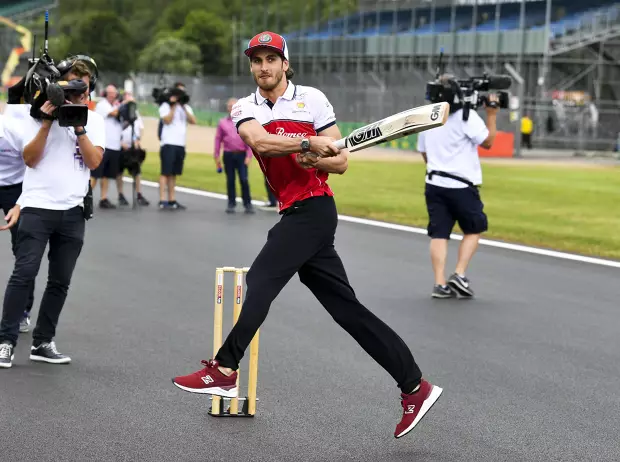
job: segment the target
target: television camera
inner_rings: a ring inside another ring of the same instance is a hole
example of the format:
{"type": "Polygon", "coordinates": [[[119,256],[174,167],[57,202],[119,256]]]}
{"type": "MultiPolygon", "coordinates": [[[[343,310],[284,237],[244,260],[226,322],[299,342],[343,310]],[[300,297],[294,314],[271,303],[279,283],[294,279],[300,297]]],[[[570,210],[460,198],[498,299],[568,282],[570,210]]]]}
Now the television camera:
{"type": "Polygon", "coordinates": [[[156,104],[160,105],[166,102],[171,104],[170,97],[175,96],[180,104],[188,104],[190,100],[190,97],[184,89],[176,87],[164,87],[162,88],[154,88],[152,92],[152,96],[154,99],[156,104]]]}
{"type": "Polygon", "coordinates": [[[30,115],[36,119],[48,119],[57,120],[60,126],[65,127],[86,126],[88,118],[88,105],[66,103],[73,96],[82,94],[87,91],[91,92],[95,87],[98,76],[98,69],[94,60],[87,55],[76,55],[68,57],[56,65],[48,53],[48,38],[49,14],[46,10],[45,17],[45,35],[43,52],[39,58],[35,58],[34,53],[35,47],[33,43],[33,57],[28,60],[29,68],[25,76],[16,84],[8,89],[8,104],[27,104],[31,105],[30,115]],[[90,84],[78,79],[69,81],[62,79],[71,69],[77,61],[82,61],[88,66],[91,72],[90,84]],[[56,108],[51,115],[44,114],[40,109],[48,99],[56,108]]]}
{"type": "Polygon", "coordinates": [[[480,77],[471,77],[467,79],[457,79],[440,71],[443,54],[443,48],[440,54],[435,81],[427,82],[426,89],[426,99],[432,103],[445,102],[450,103],[450,112],[453,113],[463,108],[463,120],[467,122],[470,109],[477,110],[479,106],[483,104],[490,107],[508,108],[510,93],[502,90],[508,90],[512,83],[510,76],[504,75],[489,75],[485,73],[480,77]],[[498,102],[490,101],[487,93],[492,90],[497,90],[498,102]]]}

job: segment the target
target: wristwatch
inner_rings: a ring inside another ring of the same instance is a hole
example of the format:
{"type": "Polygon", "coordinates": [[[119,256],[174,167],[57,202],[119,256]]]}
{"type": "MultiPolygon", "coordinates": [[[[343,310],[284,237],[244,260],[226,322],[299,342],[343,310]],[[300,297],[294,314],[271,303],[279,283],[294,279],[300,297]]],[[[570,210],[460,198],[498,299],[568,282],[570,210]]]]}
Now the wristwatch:
{"type": "Polygon", "coordinates": [[[301,152],[305,153],[309,151],[310,149],[310,140],[307,138],[303,138],[301,142],[301,152]]]}
{"type": "Polygon", "coordinates": [[[79,137],[79,136],[84,135],[87,133],[85,129],[83,127],[82,130],[79,131],[77,130],[74,131],[75,135],[79,137]]]}

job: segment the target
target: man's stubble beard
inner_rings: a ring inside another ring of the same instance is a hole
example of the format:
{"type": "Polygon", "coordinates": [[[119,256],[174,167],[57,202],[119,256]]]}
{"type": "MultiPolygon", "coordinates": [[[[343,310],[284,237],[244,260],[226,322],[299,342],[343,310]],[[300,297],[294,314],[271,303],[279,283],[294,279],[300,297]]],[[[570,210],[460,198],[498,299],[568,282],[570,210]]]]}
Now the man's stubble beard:
{"type": "Polygon", "coordinates": [[[281,70],[275,75],[276,81],[274,84],[267,84],[261,83],[260,78],[255,75],[254,73],[252,74],[256,84],[264,91],[271,91],[276,88],[278,87],[278,86],[281,82],[284,76],[284,72],[285,71],[281,70]]]}

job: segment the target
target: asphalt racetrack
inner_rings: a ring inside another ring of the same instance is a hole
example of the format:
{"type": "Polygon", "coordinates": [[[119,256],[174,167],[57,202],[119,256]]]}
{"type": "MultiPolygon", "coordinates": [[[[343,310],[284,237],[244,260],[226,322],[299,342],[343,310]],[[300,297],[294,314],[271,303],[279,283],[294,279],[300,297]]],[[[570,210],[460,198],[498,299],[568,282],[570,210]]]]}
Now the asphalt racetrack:
{"type": "MultiPolygon", "coordinates": [[[[224,214],[225,201],[179,194],[179,199],[189,207],[185,212],[163,212],[155,209],[156,190],[145,188],[153,203],[148,209],[100,211],[88,225],[86,245],[78,264],[56,338],[59,349],[72,357],[73,363],[64,367],[29,362],[30,334],[21,334],[13,368],[0,371],[0,460],[75,461],[496,461],[612,461],[620,455],[620,339],[618,269],[482,247],[469,272],[477,294],[476,300],[431,301],[432,278],[426,237],[341,221],[335,242],[359,298],[406,339],[427,378],[445,389],[442,397],[412,433],[396,441],[392,434],[402,412],[395,383],[330,317],[296,277],[278,296],[261,331],[257,415],[254,419],[218,419],[207,415],[209,397],[185,393],[172,385],[170,377],[195,371],[212,353],[213,288],[215,266],[249,266],[278,215],[260,210],[255,216],[224,214]]],[[[0,234],[0,279],[4,286],[13,267],[8,232],[0,234]]],[[[47,274],[46,256],[37,280],[35,317],[47,274]]],[[[226,332],[232,316],[232,279],[226,284],[226,332]]],[[[452,243],[449,265],[453,267],[457,242],[452,243]]]]}

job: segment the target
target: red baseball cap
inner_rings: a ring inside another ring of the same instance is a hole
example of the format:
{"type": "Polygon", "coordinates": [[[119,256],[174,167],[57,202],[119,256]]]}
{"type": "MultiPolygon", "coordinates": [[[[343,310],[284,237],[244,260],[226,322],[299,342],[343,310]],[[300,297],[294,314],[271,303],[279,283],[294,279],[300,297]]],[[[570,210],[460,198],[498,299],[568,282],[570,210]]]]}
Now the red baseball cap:
{"type": "Polygon", "coordinates": [[[248,46],[244,53],[249,57],[254,50],[260,48],[269,48],[278,52],[284,59],[289,60],[288,47],[285,40],[281,35],[269,31],[265,31],[256,35],[249,41],[248,46]]]}

